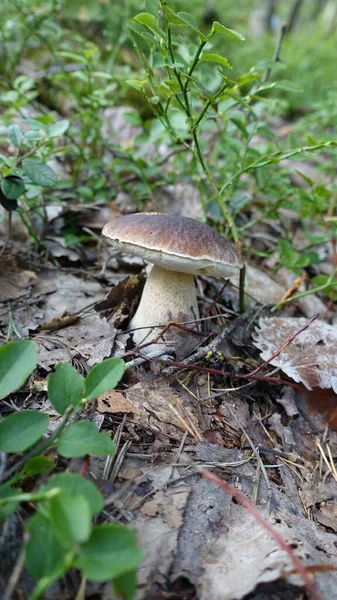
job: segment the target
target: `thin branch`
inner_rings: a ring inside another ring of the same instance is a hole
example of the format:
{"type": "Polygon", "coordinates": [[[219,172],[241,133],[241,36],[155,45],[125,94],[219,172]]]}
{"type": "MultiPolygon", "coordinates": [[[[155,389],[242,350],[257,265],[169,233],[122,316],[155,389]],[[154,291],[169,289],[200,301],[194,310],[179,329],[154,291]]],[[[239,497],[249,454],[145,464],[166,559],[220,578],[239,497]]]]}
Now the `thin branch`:
{"type": "Polygon", "coordinates": [[[291,7],[289,14],[288,21],[286,27],[286,33],[290,33],[294,28],[298,19],[299,14],[303,3],[303,0],[294,0],[291,7]]]}
{"type": "Polygon", "coordinates": [[[12,211],[10,210],[9,209],[8,214],[7,225],[6,236],[3,247],[2,248],[0,252],[0,258],[1,258],[5,251],[9,243],[11,237],[12,225],[12,211]]]}
{"type": "Polygon", "coordinates": [[[25,546],[29,539],[29,534],[27,531],[24,535],[24,543],[21,547],[16,563],[11,574],[3,596],[3,600],[11,600],[13,593],[21,575],[22,571],[24,567],[25,555],[25,546]]]}
{"type": "MultiPolygon", "coordinates": [[[[275,63],[280,61],[280,54],[283,40],[284,40],[285,35],[287,32],[287,24],[283,24],[280,29],[278,38],[275,50],[273,57],[273,60],[275,63]]],[[[272,66],[268,67],[264,74],[262,78],[262,83],[266,83],[268,80],[272,70],[272,66]]]]}

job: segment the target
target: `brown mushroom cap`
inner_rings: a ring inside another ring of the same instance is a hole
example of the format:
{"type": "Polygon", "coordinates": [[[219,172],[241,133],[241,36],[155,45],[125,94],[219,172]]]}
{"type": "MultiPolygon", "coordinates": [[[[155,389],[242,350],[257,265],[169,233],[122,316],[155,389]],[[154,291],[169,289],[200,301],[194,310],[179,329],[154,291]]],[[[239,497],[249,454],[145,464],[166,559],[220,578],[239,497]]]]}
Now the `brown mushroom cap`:
{"type": "Polygon", "coordinates": [[[203,223],[187,217],[154,213],[140,213],[119,217],[105,225],[102,234],[111,239],[114,246],[128,253],[136,254],[147,261],[166,269],[183,273],[212,275],[222,277],[229,277],[243,266],[240,258],[232,244],[209,226],[203,223]]]}

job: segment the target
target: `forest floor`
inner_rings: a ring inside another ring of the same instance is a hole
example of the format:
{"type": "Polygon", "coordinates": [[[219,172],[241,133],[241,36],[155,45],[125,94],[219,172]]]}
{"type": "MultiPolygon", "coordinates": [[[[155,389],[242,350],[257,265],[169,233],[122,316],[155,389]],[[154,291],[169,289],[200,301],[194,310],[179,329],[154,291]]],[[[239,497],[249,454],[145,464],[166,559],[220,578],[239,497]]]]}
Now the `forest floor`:
{"type": "MultiPolygon", "coordinates": [[[[238,278],[224,283],[208,277],[198,278],[201,335],[196,336],[195,350],[185,359],[156,355],[149,359],[134,347],[127,325],[135,310],[145,280],[142,260],[115,252],[99,235],[104,224],[121,212],[132,210],[132,199],[123,193],[114,205],[72,208],[45,207],[48,218],[44,240],[49,252],[43,257],[30,242],[18,218],[14,219],[10,242],[3,256],[0,268],[1,330],[11,337],[30,337],[39,343],[39,367],[24,389],[2,402],[2,416],[23,407],[47,412],[55,429],[60,419],[46,397],[46,376],[59,362],[70,362],[82,373],[108,356],[125,357],[126,373],[120,386],[87,406],[81,414],[112,434],[119,450],[114,458],[102,459],[91,457],[85,473],[105,496],[104,519],[125,522],[136,532],[141,547],[145,548],[145,558],[139,570],[137,598],[154,598],[216,600],[277,598],[298,599],[305,597],[304,585],[293,558],[293,552],[315,577],[317,594],[326,599],[335,597],[337,554],[337,475],[333,461],[337,453],[336,373],[336,330],[333,304],[313,294],[289,303],[274,315],[269,312],[283,297],[303,290],[303,281],[285,269],[273,279],[268,266],[247,265],[246,312],[238,313],[238,278]],[[78,225],[91,231],[93,242],[75,250],[64,247],[57,231],[68,210],[78,225]],[[239,491],[245,494],[273,530],[273,534],[258,521],[255,514],[240,505],[239,491]],[[232,486],[232,495],[201,474],[211,471],[232,486]]],[[[198,215],[198,190],[179,184],[163,190],[166,212],[198,215]]],[[[19,540],[9,536],[1,562],[2,580],[10,574],[19,540]]],[[[46,598],[74,598],[74,581],[70,578],[54,586],[46,598]]],[[[277,234],[277,225],[268,222],[250,233],[261,245],[277,234]]],[[[83,461],[59,459],[54,469],[81,472],[83,461]]],[[[110,597],[100,584],[87,584],[86,598],[110,597]]],[[[28,576],[21,581],[24,598],[31,586],[28,576]]],[[[15,531],[23,527],[15,516],[10,526],[15,531]]],[[[154,198],[145,209],[159,209],[154,198]]],[[[289,212],[287,219],[297,219],[289,212]]]]}

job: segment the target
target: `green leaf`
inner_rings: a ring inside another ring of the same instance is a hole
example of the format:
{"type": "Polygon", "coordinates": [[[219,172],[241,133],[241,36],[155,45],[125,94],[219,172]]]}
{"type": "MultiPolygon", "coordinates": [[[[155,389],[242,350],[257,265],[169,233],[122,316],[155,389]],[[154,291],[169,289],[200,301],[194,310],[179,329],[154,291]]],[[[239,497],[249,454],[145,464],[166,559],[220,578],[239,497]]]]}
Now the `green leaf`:
{"type": "Polygon", "coordinates": [[[42,456],[37,456],[29,459],[25,464],[22,473],[28,477],[31,477],[49,472],[55,467],[54,463],[46,457],[42,456]]]}
{"type": "Polygon", "coordinates": [[[88,541],[92,530],[92,519],[91,508],[86,498],[81,495],[70,495],[62,492],[52,499],[50,505],[50,512],[52,525],[54,530],[57,534],[61,542],[66,542],[66,544],[81,543],[88,541]]]}
{"type": "Polygon", "coordinates": [[[90,507],[92,516],[100,512],[103,508],[104,504],[102,496],[93,483],[78,474],[65,472],[51,476],[48,480],[49,481],[38,490],[42,492],[50,490],[54,488],[59,488],[67,494],[71,496],[84,496],[88,502],[90,507]]]}
{"type": "Polygon", "coordinates": [[[224,26],[220,23],[216,21],[214,22],[213,22],[210,34],[206,37],[210,37],[216,33],[227,35],[230,37],[238,39],[242,41],[245,41],[245,37],[240,33],[234,30],[228,28],[224,26]]]}
{"type": "Polygon", "coordinates": [[[116,451],[115,445],[107,432],[98,433],[95,423],[87,421],[80,421],[71,424],[62,432],[58,444],[58,450],[59,454],[65,457],[80,457],[89,454],[95,456],[99,456],[114,455],[116,451]]]}
{"type": "Polygon", "coordinates": [[[49,399],[58,413],[63,414],[69,405],[77,406],[83,397],[84,395],[84,378],[68,363],[61,363],[56,366],[55,372],[50,375],[48,381],[48,395],[49,399]]]}
{"type": "Polygon", "coordinates": [[[280,255],[280,260],[282,264],[291,267],[295,265],[297,261],[299,255],[297,251],[295,250],[290,242],[286,240],[279,240],[278,244],[280,255]]]}
{"type": "Polygon", "coordinates": [[[113,587],[117,596],[123,598],[123,600],[133,600],[136,592],[137,586],[137,570],[132,570],[121,575],[113,579],[113,587]]]}
{"type": "Polygon", "coordinates": [[[206,53],[202,55],[201,60],[206,61],[214,62],[220,64],[225,67],[231,69],[232,69],[232,67],[228,60],[220,55],[211,53],[206,53]]]}
{"type": "Polygon", "coordinates": [[[138,548],[136,538],[133,532],[120,524],[103,524],[94,528],[90,539],[87,543],[83,545],[79,553],[76,566],[82,569],[84,577],[91,581],[97,581],[99,582],[111,580],[135,569],[141,561],[143,555],[142,551],[138,548]]]}
{"type": "Polygon", "coordinates": [[[69,127],[69,120],[61,120],[54,123],[48,127],[47,132],[47,136],[51,138],[57,137],[62,135],[66,132],[69,127]]]}
{"type": "Polygon", "coordinates": [[[36,513],[30,520],[28,524],[28,531],[30,534],[30,538],[26,546],[25,558],[25,562],[28,573],[37,581],[45,577],[57,579],[66,569],[66,555],[67,551],[59,541],[50,521],[40,513],[36,513]]]}
{"type": "Polygon", "coordinates": [[[134,20],[143,25],[154,31],[160,35],[164,35],[164,34],[159,27],[159,25],[157,19],[152,15],[149,13],[144,12],[137,14],[134,18],[134,20]]]}
{"type": "Polygon", "coordinates": [[[142,92],[147,82],[146,80],[137,80],[134,79],[130,80],[126,80],[126,84],[130,86],[136,90],[140,92],[142,92]]]}
{"type": "MultiPolygon", "coordinates": [[[[14,501],[0,506],[0,520],[4,520],[13,513],[14,513],[20,503],[19,501],[14,501]]],[[[0,486],[0,499],[8,498],[12,496],[16,493],[20,494],[22,490],[18,488],[13,489],[7,484],[0,486]]]]}
{"type": "Polygon", "coordinates": [[[186,24],[172,9],[167,6],[163,6],[163,11],[165,15],[167,20],[169,23],[181,26],[186,26],[186,24]]]}
{"type": "Polygon", "coordinates": [[[85,399],[90,400],[95,399],[103,394],[107,391],[116,387],[117,384],[123,376],[125,368],[125,364],[123,360],[119,358],[109,358],[111,359],[106,359],[92,368],[85,379],[85,399]]]}
{"type": "Polygon", "coordinates": [[[0,399],[16,391],[22,387],[29,375],[33,372],[37,365],[38,361],[38,346],[34,341],[28,340],[18,340],[3,345],[0,349],[0,399]]]}
{"type": "Polygon", "coordinates": [[[1,189],[6,198],[10,200],[15,200],[21,196],[25,191],[25,187],[23,179],[21,177],[14,175],[10,175],[2,179],[1,184],[1,189]]]}
{"type": "Polygon", "coordinates": [[[23,410],[14,413],[4,418],[0,423],[0,450],[9,453],[22,452],[36,443],[47,430],[49,423],[49,417],[45,414],[38,411],[30,410],[23,410]]]}
{"type": "Polygon", "coordinates": [[[189,13],[183,12],[179,12],[178,14],[177,12],[177,17],[186,25],[190,27],[199,33],[200,33],[200,31],[198,25],[193,17],[189,13]]]}
{"type": "Polygon", "coordinates": [[[22,131],[19,125],[15,124],[11,124],[7,129],[7,135],[10,140],[15,146],[20,147],[23,137],[22,131]]]}
{"type": "Polygon", "coordinates": [[[24,173],[34,184],[39,185],[46,187],[53,187],[57,184],[58,180],[57,176],[51,168],[47,165],[36,160],[32,159],[25,159],[22,164],[24,173]]]}

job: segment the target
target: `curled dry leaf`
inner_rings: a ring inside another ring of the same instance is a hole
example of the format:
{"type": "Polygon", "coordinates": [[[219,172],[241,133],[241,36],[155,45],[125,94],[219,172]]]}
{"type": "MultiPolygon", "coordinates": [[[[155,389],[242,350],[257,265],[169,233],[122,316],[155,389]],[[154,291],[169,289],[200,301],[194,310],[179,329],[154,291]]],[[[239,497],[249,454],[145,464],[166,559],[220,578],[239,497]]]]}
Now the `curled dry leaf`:
{"type": "MultiPolygon", "coordinates": [[[[337,393],[337,328],[328,324],[321,320],[315,320],[306,330],[302,332],[277,356],[271,360],[270,364],[279,367],[286,374],[297,382],[302,382],[309,391],[314,387],[331,388],[337,393]]],[[[274,317],[272,318],[260,318],[259,327],[253,335],[254,339],[254,344],[261,352],[261,359],[267,360],[288,340],[306,324],[306,318],[286,318],[274,317]]]]}
{"type": "Polygon", "coordinates": [[[337,505],[333,503],[325,503],[318,507],[314,507],[313,512],[314,518],[322,525],[333,531],[337,532],[337,505]]]}
{"type": "Polygon", "coordinates": [[[95,309],[97,312],[114,309],[114,315],[113,322],[116,327],[130,318],[130,312],[136,300],[140,295],[145,279],[145,274],[142,272],[141,274],[128,276],[113,287],[105,297],[104,299],[95,304],[95,309]]]}
{"type": "Polygon", "coordinates": [[[123,394],[115,390],[111,390],[97,399],[97,410],[101,413],[130,413],[137,412],[137,410],[130,400],[124,397],[123,394]]]}
{"type": "Polygon", "coordinates": [[[43,323],[40,328],[42,330],[56,331],[57,330],[67,326],[72,325],[78,322],[80,318],[78,315],[73,315],[67,312],[65,312],[61,315],[53,318],[43,323]]]}

